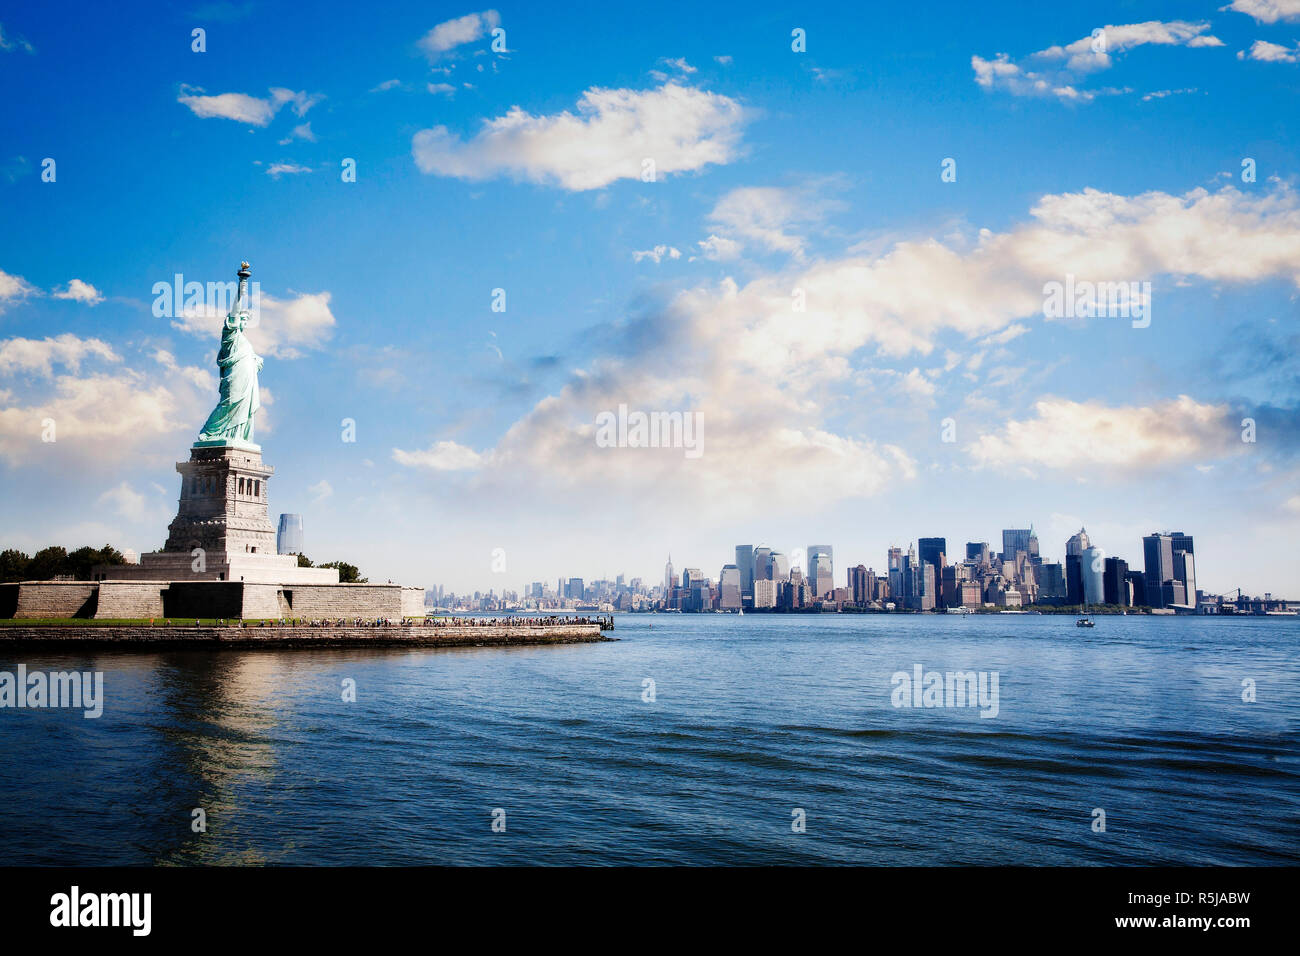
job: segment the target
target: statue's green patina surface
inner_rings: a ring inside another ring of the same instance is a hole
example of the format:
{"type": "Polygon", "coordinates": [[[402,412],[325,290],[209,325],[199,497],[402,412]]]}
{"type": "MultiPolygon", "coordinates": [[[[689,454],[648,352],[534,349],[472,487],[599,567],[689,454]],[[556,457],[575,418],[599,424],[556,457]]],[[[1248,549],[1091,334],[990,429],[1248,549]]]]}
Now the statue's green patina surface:
{"type": "Polygon", "coordinates": [[[260,407],[258,375],[263,366],[263,359],[256,354],[244,332],[250,317],[248,310],[240,306],[247,303],[247,280],[251,273],[247,262],[243,262],[238,273],[239,283],[237,299],[224,323],[217,360],[220,373],[219,400],[200,432],[198,445],[254,444],[254,415],[260,407]]]}

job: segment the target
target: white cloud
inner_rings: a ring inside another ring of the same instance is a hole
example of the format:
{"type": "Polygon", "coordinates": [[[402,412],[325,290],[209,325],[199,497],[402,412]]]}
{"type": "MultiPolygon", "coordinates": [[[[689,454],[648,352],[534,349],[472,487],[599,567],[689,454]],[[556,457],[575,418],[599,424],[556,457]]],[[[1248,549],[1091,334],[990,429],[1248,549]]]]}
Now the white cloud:
{"type": "Polygon", "coordinates": [[[1006,328],[1001,331],[982,340],[980,344],[984,346],[1004,345],[1009,342],[1022,335],[1028,333],[1029,329],[1027,326],[1017,323],[1006,328]]]}
{"type": "Polygon", "coordinates": [[[707,259],[718,261],[729,261],[738,259],[743,248],[742,244],[734,240],[711,234],[706,240],[699,240],[698,244],[701,248],[701,254],[707,259]]]}
{"type": "Polygon", "coordinates": [[[333,492],[333,488],[327,480],[322,479],[321,481],[308,487],[307,491],[312,497],[312,503],[318,503],[332,496],[333,492]]]}
{"type": "MultiPolygon", "coordinates": [[[[332,337],[336,321],[330,308],[331,292],[300,294],[291,299],[282,299],[262,292],[259,307],[255,313],[255,319],[245,330],[258,355],[287,359],[300,358],[305,351],[319,348],[332,337]]],[[[177,329],[216,342],[220,337],[222,317],[214,308],[186,309],[181,317],[170,324],[177,329]]]]}
{"type": "Polygon", "coordinates": [[[500,17],[496,10],[487,10],[480,13],[472,13],[440,23],[433,28],[419,41],[418,45],[431,61],[435,61],[457,47],[478,40],[500,25],[500,17]]]}
{"type": "Polygon", "coordinates": [[[0,52],[9,52],[17,49],[21,49],[30,54],[35,52],[33,45],[23,37],[14,35],[6,36],[4,31],[4,27],[0,23],[0,52]]]}
{"type": "Polygon", "coordinates": [[[309,142],[317,142],[317,138],[311,128],[310,122],[295,126],[288,136],[279,141],[279,145],[287,145],[296,140],[301,140],[309,142]]]}
{"type": "Polygon", "coordinates": [[[292,175],[312,172],[312,168],[290,163],[273,163],[266,170],[267,174],[273,178],[277,179],[286,174],[292,175]]]}
{"type": "Polygon", "coordinates": [[[33,390],[25,402],[9,393],[0,404],[0,458],[12,464],[29,464],[41,461],[57,461],[66,465],[69,459],[103,468],[120,461],[137,460],[143,452],[173,453],[180,433],[195,433],[215,398],[215,393],[200,394],[186,377],[147,375],[126,367],[107,373],[56,376],[49,385],[33,390]],[[53,424],[55,441],[43,441],[48,422],[53,424]]]}
{"type": "Polygon", "coordinates": [[[1300,62],[1300,43],[1294,48],[1290,48],[1262,40],[1256,40],[1247,51],[1238,51],[1237,59],[1248,59],[1264,62],[1278,62],[1293,63],[1300,62]]]}
{"type": "MultiPolygon", "coordinates": [[[[659,62],[665,65],[670,70],[686,76],[698,72],[696,67],[689,64],[683,56],[676,58],[662,58],[659,62]]],[[[659,70],[651,70],[650,75],[658,81],[663,82],[668,79],[668,74],[659,70]]]]}
{"type": "Polygon", "coordinates": [[[829,209],[836,208],[838,204],[819,199],[810,189],[791,189],[772,187],[745,187],[732,190],[720,199],[709,216],[709,224],[726,237],[748,240],[771,250],[803,258],[806,239],[790,231],[794,227],[821,221],[829,209]]]}
{"type": "Polygon", "coordinates": [[[972,458],[978,466],[1012,469],[1038,466],[1071,473],[1080,479],[1104,479],[1180,466],[1192,466],[1241,451],[1239,428],[1225,405],[1201,404],[1184,395],[1148,406],[1107,406],[1097,401],[1078,402],[1046,396],[1035,404],[1035,418],[1008,421],[999,432],[981,434],[970,449],[972,458]]]}
{"type": "Polygon", "coordinates": [[[400,88],[402,84],[399,79],[394,78],[389,80],[384,81],[370,89],[370,93],[386,91],[396,88],[400,88]]]}
{"type": "Polygon", "coordinates": [[[480,468],[484,463],[484,458],[472,449],[452,441],[439,441],[426,450],[410,452],[394,448],[392,456],[394,460],[403,465],[425,468],[435,471],[471,471],[480,468]]]}
{"type": "Polygon", "coordinates": [[[1256,22],[1271,24],[1281,21],[1288,22],[1300,22],[1300,0],[1233,0],[1233,2],[1219,9],[1225,11],[1230,10],[1251,16],[1256,22]]]}
{"type": "Polygon", "coordinates": [[[19,276],[12,275],[0,270],[0,312],[4,311],[9,304],[26,298],[30,296],[39,294],[38,290],[19,276]]]}
{"type": "Polygon", "coordinates": [[[457,87],[447,83],[428,83],[427,88],[428,92],[435,95],[444,95],[453,96],[457,87]]]}
{"type": "Polygon", "coordinates": [[[646,259],[651,259],[655,264],[659,264],[664,258],[679,259],[682,254],[677,248],[660,243],[649,250],[633,251],[633,258],[636,263],[646,259]]]}
{"type": "Polygon", "coordinates": [[[225,118],[260,127],[266,127],[284,105],[291,104],[295,113],[301,117],[321,98],[283,88],[272,88],[268,98],[260,98],[241,93],[227,93],[208,96],[199,88],[182,85],[178,102],[187,106],[199,118],[225,118]]]}
{"type": "Polygon", "coordinates": [[[1142,96],[1143,101],[1148,101],[1162,99],[1171,96],[1186,94],[1190,94],[1198,92],[1198,88],[1184,88],[1180,89],[1172,89],[1153,91],[1142,96]]]}
{"type": "Polygon", "coordinates": [[[1104,26],[1102,36],[1089,35],[1065,45],[1052,46],[1032,54],[1021,61],[1014,61],[1005,53],[999,53],[991,60],[975,55],[970,59],[977,84],[987,90],[1000,90],[1018,96],[1054,96],[1064,101],[1088,102],[1098,96],[1129,92],[1128,88],[1080,89],[1077,82],[1090,74],[1109,69],[1114,63],[1113,55],[1146,45],[1184,46],[1193,48],[1223,46],[1222,41],[1207,32],[1209,23],[1147,21],[1142,23],[1104,26]]]}
{"type": "Polygon", "coordinates": [[[57,299],[71,300],[93,306],[102,302],[104,298],[101,292],[92,285],[74,277],[63,290],[55,291],[52,296],[57,299]]]}
{"type": "Polygon", "coordinates": [[[502,116],[484,121],[481,130],[466,142],[442,126],[419,131],[412,140],[413,157],[422,172],[479,182],[504,175],[530,182],[555,184],[570,191],[595,190],[619,179],[641,179],[644,159],[653,160],[657,177],[731,162],[738,154],[745,113],[740,104],[728,97],[671,82],[652,90],[589,88],[579,100],[576,115],[568,111],[537,117],[516,106],[502,116]]]}
{"type": "Polygon", "coordinates": [[[34,373],[47,378],[51,376],[55,365],[65,366],[79,372],[83,360],[94,358],[115,363],[122,360],[106,342],[95,338],[83,339],[71,333],[64,333],[56,337],[49,337],[38,340],[18,337],[0,341],[0,374],[6,375],[22,372],[34,373]]]}
{"type": "Polygon", "coordinates": [[[124,481],[102,493],[98,498],[96,504],[102,508],[111,508],[113,512],[131,522],[142,523],[151,518],[158,517],[159,508],[151,507],[146,496],[134,490],[128,482],[124,481]]]}
{"type": "MultiPolygon", "coordinates": [[[[1300,206],[1289,188],[1259,195],[1195,190],[1181,197],[1155,192],[1129,198],[1096,190],[1041,197],[1027,221],[1003,233],[981,231],[977,241],[947,246],[934,239],[899,240],[881,254],[798,263],[740,285],[733,279],[683,290],[644,316],[605,331],[606,350],[484,448],[440,442],[426,451],[394,451],[398,464],[431,470],[487,498],[575,494],[617,487],[639,504],[702,499],[743,517],[876,494],[916,469],[907,453],[875,436],[829,426],[851,408],[861,355],[929,355],[936,347],[951,353],[959,341],[983,339],[995,350],[1042,319],[1044,281],[1067,275],[1136,280],[1170,274],[1233,282],[1283,276],[1300,286],[1300,206]],[[622,404],[645,411],[698,412],[704,423],[703,455],[687,462],[679,449],[602,448],[595,445],[595,417],[622,404]],[[804,290],[806,311],[792,310],[791,289],[804,290]]],[[[1225,410],[1181,399],[1138,411],[1045,400],[1037,418],[989,436],[980,446],[983,462],[993,466],[1024,452],[1070,463],[1067,439],[1051,437],[1053,427],[1076,436],[1089,457],[1109,465],[1131,455],[1149,461],[1186,460],[1190,466],[1212,460],[1225,410]],[[1104,448],[1111,430],[1124,426],[1139,436],[1104,448]]],[[[916,368],[883,379],[920,408],[936,401],[940,368],[916,368]]],[[[988,372],[990,383],[1012,384],[1023,367],[1002,363],[988,372]]],[[[976,365],[945,356],[947,374],[964,375],[976,365]]]]}

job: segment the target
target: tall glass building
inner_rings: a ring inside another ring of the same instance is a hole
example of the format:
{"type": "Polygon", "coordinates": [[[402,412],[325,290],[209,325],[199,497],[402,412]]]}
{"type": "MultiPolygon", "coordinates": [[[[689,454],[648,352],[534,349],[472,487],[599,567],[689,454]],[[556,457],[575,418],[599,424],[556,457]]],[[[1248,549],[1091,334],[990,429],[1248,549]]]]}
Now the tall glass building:
{"type": "Polygon", "coordinates": [[[747,605],[752,606],[754,573],[754,549],[752,545],[736,545],[735,550],[735,562],[740,574],[740,587],[742,599],[747,605]]]}
{"type": "Polygon", "coordinates": [[[282,513],[279,518],[279,523],[277,535],[277,552],[282,555],[289,554],[301,554],[303,550],[303,526],[302,515],[296,514],[282,513]]]}

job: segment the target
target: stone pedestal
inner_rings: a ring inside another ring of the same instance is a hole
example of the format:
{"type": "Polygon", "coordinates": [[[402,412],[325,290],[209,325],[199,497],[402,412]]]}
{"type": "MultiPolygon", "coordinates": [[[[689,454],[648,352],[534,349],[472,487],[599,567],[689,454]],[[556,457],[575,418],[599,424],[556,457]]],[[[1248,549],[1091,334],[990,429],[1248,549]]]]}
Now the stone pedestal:
{"type": "Polygon", "coordinates": [[[142,554],[139,564],[100,569],[108,579],[173,581],[204,580],[277,584],[338,583],[337,569],[298,568],[296,555],[277,555],[276,530],[268,514],[268,482],[275,469],[263,463],[260,445],[236,441],[199,441],[192,446],[190,460],[175,464],[182,481],[177,515],[169,525],[167,541],[161,551],[142,554]]]}
{"type": "Polygon", "coordinates": [[[263,463],[260,446],[243,444],[195,443],[189,461],[177,463],[176,468],[183,478],[177,516],[169,525],[169,533],[163,552],[189,553],[199,547],[209,554],[253,554],[276,555],[276,533],[268,512],[267,484],[274,470],[263,463]]]}

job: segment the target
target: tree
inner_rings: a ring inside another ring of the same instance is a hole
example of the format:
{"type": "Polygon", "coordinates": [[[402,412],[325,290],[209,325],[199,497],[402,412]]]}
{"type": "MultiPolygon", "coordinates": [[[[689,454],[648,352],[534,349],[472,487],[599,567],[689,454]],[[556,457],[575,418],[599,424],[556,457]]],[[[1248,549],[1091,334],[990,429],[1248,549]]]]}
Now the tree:
{"type": "Polygon", "coordinates": [[[25,553],[15,549],[8,549],[0,552],[0,583],[16,582],[30,579],[28,571],[32,559],[25,553]]]}
{"type": "Polygon", "coordinates": [[[39,551],[32,557],[28,572],[32,580],[49,580],[59,574],[66,573],[64,569],[67,563],[67,551],[61,546],[50,546],[39,551]]]}
{"type": "Polygon", "coordinates": [[[312,561],[300,552],[297,556],[297,566],[301,568],[308,568],[313,567],[312,561]]]}
{"type": "Polygon", "coordinates": [[[51,546],[38,551],[32,558],[14,548],[0,552],[0,582],[16,582],[26,580],[48,580],[60,575],[70,575],[79,580],[90,580],[95,565],[118,565],[126,563],[123,554],[107,544],[98,549],[83,545],[69,554],[63,547],[51,546]]]}
{"type": "Polygon", "coordinates": [[[359,567],[342,561],[333,561],[317,566],[323,568],[333,568],[339,570],[339,575],[340,583],[368,583],[368,579],[360,577],[359,567]]]}

